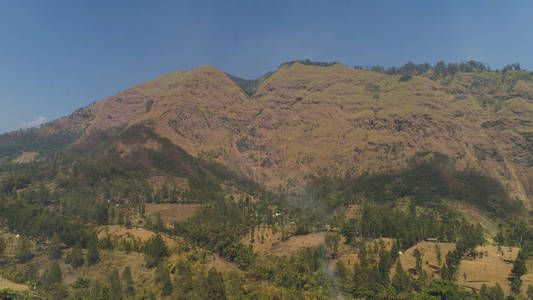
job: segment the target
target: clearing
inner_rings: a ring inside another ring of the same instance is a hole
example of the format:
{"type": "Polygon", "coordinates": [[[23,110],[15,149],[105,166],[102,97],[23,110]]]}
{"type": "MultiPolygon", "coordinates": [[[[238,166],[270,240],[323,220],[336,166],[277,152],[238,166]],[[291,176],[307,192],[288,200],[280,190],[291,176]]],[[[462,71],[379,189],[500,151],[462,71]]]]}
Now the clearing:
{"type": "Polygon", "coordinates": [[[27,163],[31,162],[35,160],[39,154],[38,152],[22,152],[22,154],[12,161],[15,163],[27,163]]]}
{"type": "MultiPolygon", "coordinates": [[[[492,245],[476,246],[476,252],[484,253],[482,257],[462,259],[457,272],[457,283],[464,287],[479,290],[484,283],[488,286],[493,286],[497,283],[500,285],[506,294],[510,294],[510,287],[508,279],[513,266],[513,262],[519,252],[519,248],[515,247],[500,247],[492,245]]],[[[414,269],[416,265],[416,260],[413,255],[415,249],[419,249],[422,254],[422,268],[428,274],[430,278],[441,277],[438,273],[441,266],[438,261],[437,256],[437,245],[439,246],[441,254],[441,263],[444,263],[446,256],[448,252],[455,249],[455,243],[446,243],[420,242],[403,253],[400,258],[403,267],[407,270],[414,269]]],[[[533,284],[533,274],[529,273],[522,277],[523,282],[522,289],[526,291],[528,284],[533,284]]],[[[394,267],[391,271],[391,276],[394,271],[394,267]]]]}
{"type": "Polygon", "coordinates": [[[157,204],[153,203],[149,203],[145,205],[145,210],[146,216],[156,216],[159,212],[164,222],[178,222],[183,221],[192,216],[196,211],[199,205],[195,204],[175,204],[163,203],[157,204]]]}
{"type": "Polygon", "coordinates": [[[28,291],[29,289],[26,285],[18,284],[2,277],[1,275],[0,278],[0,289],[5,288],[7,288],[20,292],[28,291]]]}
{"type": "MultiPolygon", "coordinates": [[[[292,236],[282,242],[282,233],[278,230],[274,232],[271,227],[263,228],[256,228],[254,236],[255,241],[253,242],[254,251],[261,255],[268,255],[281,256],[285,255],[290,256],[296,254],[299,249],[307,247],[316,247],[325,242],[325,233],[323,232],[292,236]]],[[[240,242],[248,246],[251,242],[251,235],[249,232],[240,242]]]]}

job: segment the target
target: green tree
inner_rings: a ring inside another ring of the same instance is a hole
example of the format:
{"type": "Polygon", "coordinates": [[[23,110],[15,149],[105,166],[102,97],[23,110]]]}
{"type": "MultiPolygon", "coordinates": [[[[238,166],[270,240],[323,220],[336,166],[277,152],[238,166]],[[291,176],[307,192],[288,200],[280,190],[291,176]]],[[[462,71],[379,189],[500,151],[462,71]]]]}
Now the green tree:
{"type": "Polygon", "coordinates": [[[245,284],[245,280],[244,277],[238,272],[233,270],[226,273],[225,274],[225,278],[224,282],[226,283],[226,294],[232,299],[241,299],[245,297],[246,291],[244,288],[245,284]]]}
{"type": "Polygon", "coordinates": [[[521,277],[527,272],[527,269],[525,264],[526,256],[523,251],[520,251],[517,256],[513,264],[513,268],[511,271],[511,277],[509,278],[511,285],[511,291],[515,294],[519,294],[522,283],[521,277]]]}
{"type": "Polygon", "coordinates": [[[41,279],[41,283],[45,288],[49,288],[53,286],[54,285],[59,284],[62,280],[62,273],[60,268],[57,262],[53,262],[51,266],[42,274],[41,279]]]}
{"type": "Polygon", "coordinates": [[[29,263],[25,265],[24,265],[22,269],[22,271],[23,277],[25,281],[35,281],[39,279],[39,274],[37,265],[34,263],[29,263]]]}
{"type": "Polygon", "coordinates": [[[146,113],[150,112],[152,105],[154,101],[151,99],[147,101],[145,105],[145,111],[146,113]]]}
{"type": "Polygon", "coordinates": [[[532,300],[533,300],[533,287],[532,285],[528,285],[527,291],[526,293],[529,299],[532,300]]]}
{"type": "Polygon", "coordinates": [[[380,281],[384,286],[388,285],[390,281],[389,274],[390,268],[392,267],[393,263],[391,255],[392,254],[384,249],[379,250],[379,259],[378,266],[380,281]]]}
{"type": "Polygon", "coordinates": [[[70,297],[72,299],[80,300],[82,299],[86,299],[91,296],[93,296],[93,299],[97,298],[99,297],[94,297],[95,295],[91,295],[89,291],[89,287],[91,286],[91,282],[89,279],[82,277],[78,277],[76,281],[71,287],[73,291],[73,292],[70,297]]]}
{"type": "Polygon", "coordinates": [[[0,255],[2,255],[4,253],[7,243],[4,238],[0,236],[0,255]]]}
{"type": "Polygon", "coordinates": [[[127,296],[132,296],[135,294],[134,285],[133,278],[132,280],[131,270],[129,266],[126,266],[122,273],[122,279],[125,284],[125,292],[127,296]]]}
{"type": "Polygon", "coordinates": [[[349,271],[345,264],[343,260],[339,259],[336,264],[335,271],[336,277],[338,277],[340,281],[341,285],[342,284],[347,280],[349,273],[349,271]]]}
{"type": "Polygon", "coordinates": [[[526,265],[525,264],[526,256],[523,251],[520,251],[517,256],[513,264],[513,268],[511,271],[514,276],[519,277],[523,276],[527,271],[526,265]]]}
{"type": "Polygon", "coordinates": [[[504,300],[505,297],[504,292],[499,283],[496,283],[494,287],[490,288],[489,299],[492,300],[504,300]]]}
{"type": "Polygon", "coordinates": [[[88,243],[88,249],[86,257],[87,265],[90,266],[96,264],[99,260],[99,253],[97,247],[97,243],[98,239],[96,235],[97,234],[93,234],[89,240],[88,243]]]}
{"type": "Polygon", "coordinates": [[[224,282],[223,281],[222,277],[215,268],[212,267],[209,271],[208,274],[206,281],[208,299],[226,299],[224,282]]]}
{"type": "Polygon", "coordinates": [[[54,233],[53,237],[48,246],[47,250],[47,254],[49,258],[53,260],[58,259],[61,257],[62,253],[61,245],[61,241],[58,234],[54,233]]]}
{"type": "Polygon", "coordinates": [[[19,263],[23,263],[29,261],[33,256],[31,249],[31,243],[29,239],[24,236],[21,235],[18,239],[17,247],[16,250],[15,254],[17,259],[19,263]]]}
{"type": "Polygon", "coordinates": [[[160,234],[157,234],[154,236],[145,243],[144,251],[145,255],[146,265],[149,268],[156,266],[163,258],[169,255],[169,251],[165,243],[160,234]]]}
{"type": "Polygon", "coordinates": [[[396,271],[392,280],[392,286],[399,292],[404,292],[410,290],[411,286],[411,281],[409,275],[405,271],[400,261],[401,260],[398,260],[395,271],[396,271]]]}
{"type": "Polygon", "coordinates": [[[83,266],[84,262],[84,260],[79,242],[78,242],[67,256],[65,260],[65,263],[70,264],[73,268],[77,268],[83,266]]]}
{"type": "Polygon", "coordinates": [[[416,262],[415,271],[416,269],[416,274],[418,275],[422,274],[422,254],[419,249],[415,249],[413,252],[413,257],[415,258],[416,262]]]}
{"type": "Polygon", "coordinates": [[[142,200],[141,201],[140,207],[140,211],[141,217],[143,217],[144,219],[145,215],[145,203],[144,199],[142,200]]]}
{"type": "Polygon", "coordinates": [[[155,222],[153,222],[153,224],[154,230],[159,231],[161,231],[165,229],[165,227],[164,222],[160,213],[157,213],[155,217],[155,222]]]}
{"type": "Polygon", "coordinates": [[[329,252],[330,252],[332,257],[334,258],[337,256],[338,252],[339,243],[341,239],[340,235],[338,233],[332,232],[328,232],[325,237],[325,242],[329,252]]]}
{"type": "Polygon", "coordinates": [[[171,294],[172,292],[172,287],[169,274],[168,268],[162,263],[159,263],[157,267],[155,273],[155,281],[161,285],[161,293],[163,296],[167,296],[171,294]]]}
{"type": "Polygon", "coordinates": [[[192,271],[188,263],[182,260],[178,261],[176,269],[177,277],[176,284],[177,282],[178,299],[187,298],[187,294],[191,292],[194,288],[193,276],[192,271]]]}
{"type": "Polygon", "coordinates": [[[118,270],[115,268],[109,278],[110,286],[110,295],[109,299],[114,300],[118,300],[122,299],[122,292],[120,279],[118,270]]]}
{"type": "Polygon", "coordinates": [[[442,258],[441,249],[439,245],[440,244],[435,244],[436,253],[438,266],[440,267],[442,263],[442,258]]]}

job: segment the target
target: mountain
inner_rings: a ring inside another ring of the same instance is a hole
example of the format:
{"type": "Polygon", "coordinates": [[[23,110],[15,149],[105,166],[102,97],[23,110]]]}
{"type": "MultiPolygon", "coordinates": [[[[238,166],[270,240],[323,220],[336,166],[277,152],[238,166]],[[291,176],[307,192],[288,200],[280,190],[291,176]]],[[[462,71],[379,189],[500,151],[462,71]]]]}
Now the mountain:
{"type": "Polygon", "coordinates": [[[400,68],[351,68],[335,63],[318,63],[305,60],[289,62],[255,80],[242,79],[209,66],[171,73],[134,87],[80,109],[69,116],[41,126],[0,135],[0,295],[5,298],[86,299],[228,299],[408,299],[429,296],[441,299],[503,299],[503,295],[526,293],[533,276],[526,266],[526,258],[533,256],[533,230],[530,212],[533,198],[533,74],[515,67],[493,72],[476,62],[432,66],[408,64],[400,68]]]}
{"type": "MultiPolygon", "coordinates": [[[[79,110],[70,116],[18,134],[24,136],[32,133],[43,140],[54,135],[67,136],[65,144],[73,148],[97,136],[141,124],[185,150],[188,154],[207,162],[218,162],[275,192],[301,193],[311,180],[322,177],[351,177],[369,173],[393,172],[407,168],[410,162],[422,153],[440,153],[449,157],[459,169],[472,168],[499,180],[514,198],[521,200],[527,209],[531,209],[533,198],[533,80],[527,71],[489,71],[459,72],[453,75],[435,79],[431,70],[416,76],[404,76],[351,68],[339,64],[311,65],[297,62],[282,65],[279,69],[256,81],[240,80],[210,66],[171,73],[123,91],[79,110]]],[[[44,152],[13,140],[14,132],[0,136],[0,149],[15,149],[9,159],[13,159],[23,151],[44,152]]]]}

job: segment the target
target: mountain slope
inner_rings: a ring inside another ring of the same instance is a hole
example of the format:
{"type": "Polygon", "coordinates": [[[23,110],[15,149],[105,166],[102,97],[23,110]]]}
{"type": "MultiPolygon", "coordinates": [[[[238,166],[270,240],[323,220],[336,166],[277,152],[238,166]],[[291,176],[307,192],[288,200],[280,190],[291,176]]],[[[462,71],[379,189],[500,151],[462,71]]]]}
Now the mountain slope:
{"type": "Polygon", "coordinates": [[[471,168],[481,171],[501,181],[514,198],[519,198],[529,210],[533,199],[533,123],[532,83],[526,77],[505,81],[510,75],[499,75],[495,72],[459,73],[442,80],[433,80],[424,76],[405,77],[349,68],[341,65],[316,66],[295,63],[284,65],[261,81],[254,92],[245,93],[228,75],[213,67],[200,67],[189,71],[172,73],[124,91],[79,111],[72,116],[44,126],[40,131],[45,132],[60,130],[71,132],[78,130],[82,138],[113,128],[129,127],[141,123],[201,160],[219,162],[249,177],[275,192],[302,192],[309,180],[318,177],[343,177],[405,169],[411,160],[423,153],[438,152],[450,157],[460,169],[471,168]],[[497,110],[488,109],[486,103],[499,103],[497,110]]]}

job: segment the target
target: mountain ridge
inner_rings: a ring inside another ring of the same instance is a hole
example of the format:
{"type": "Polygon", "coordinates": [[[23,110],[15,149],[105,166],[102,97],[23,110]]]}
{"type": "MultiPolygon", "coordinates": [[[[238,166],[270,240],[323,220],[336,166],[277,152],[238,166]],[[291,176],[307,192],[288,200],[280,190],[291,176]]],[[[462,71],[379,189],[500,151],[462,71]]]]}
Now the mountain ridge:
{"type": "Polygon", "coordinates": [[[177,71],[125,90],[78,111],[69,117],[50,123],[37,130],[45,132],[79,132],[81,137],[74,144],[87,137],[111,129],[143,124],[192,155],[206,161],[216,161],[245,174],[273,191],[281,193],[302,192],[309,179],[319,176],[332,177],[356,176],[365,173],[388,172],[405,168],[408,160],[420,152],[437,152],[448,156],[456,162],[457,168],[475,168],[496,178],[506,186],[512,197],[520,199],[526,208],[531,209],[533,179],[532,128],[533,105],[531,99],[533,85],[525,71],[459,73],[436,80],[430,79],[432,71],[408,77],[346,67],[339,64],[319,66],[296,62],[284,65],[258,82],[254,93],[247,94],[229,75],[212,66],[199,67],[188,71],[177,71]],[[512,82],[512,76],[523,78],[512,82]]]}

